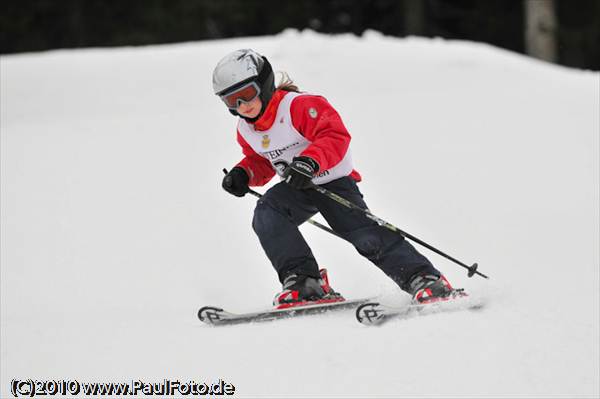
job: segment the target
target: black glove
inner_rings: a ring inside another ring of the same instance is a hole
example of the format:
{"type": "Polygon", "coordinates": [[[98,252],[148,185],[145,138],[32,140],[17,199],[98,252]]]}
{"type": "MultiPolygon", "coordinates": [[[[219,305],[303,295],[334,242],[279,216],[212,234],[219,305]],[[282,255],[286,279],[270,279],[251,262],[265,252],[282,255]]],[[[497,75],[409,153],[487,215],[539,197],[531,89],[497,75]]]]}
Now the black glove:
{"type": "Polygon", "coordinates": [[[249,192],[248,181],[249,183],[249,178],[246,172],[243,168],[239,167],[235,167],[228,173],[227,173],[222,182],[222,186],[224,190],[238,197],[242,197],[249,192]]]}
{"type": "Polygon", "coordinates": [[[312,184],[311,180],[318,171],[319,167],[318,163],[311,158],[303,156],[293,158],[293,162],[284,170],[283,175],[284,181],[293,187],[300,190],[310,188],[312,184]]]}

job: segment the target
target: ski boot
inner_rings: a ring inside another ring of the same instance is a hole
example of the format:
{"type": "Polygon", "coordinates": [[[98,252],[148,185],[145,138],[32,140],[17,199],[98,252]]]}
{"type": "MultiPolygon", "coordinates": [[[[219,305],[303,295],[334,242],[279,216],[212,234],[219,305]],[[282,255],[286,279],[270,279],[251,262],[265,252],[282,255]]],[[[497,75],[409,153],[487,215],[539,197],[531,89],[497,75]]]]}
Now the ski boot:
{"type": "Polygon", "coordinates": [[[336,302],[341,302],[345,300],[341,295],[333,290],[329,284],[329,282],[326,269],[321,269],[320,272],[321,279],[317,279],[313,277],[302,275],[291,274],[285,277],[283,284],[283,291],[275,296],[273,303],[276,309],[284,309],[289,307],[336,302]]]}
{"type": "Polygon", "coordinates": [[[428,274],[420,274],[412,279],[409,284],[411,292],[413,296],[413,302],[417,304],[426,304],[443,301],[447,301],[459,297],[467,296],[463,289],[454,289],[448,281],[443,275],[439,276],[428,274]]]}

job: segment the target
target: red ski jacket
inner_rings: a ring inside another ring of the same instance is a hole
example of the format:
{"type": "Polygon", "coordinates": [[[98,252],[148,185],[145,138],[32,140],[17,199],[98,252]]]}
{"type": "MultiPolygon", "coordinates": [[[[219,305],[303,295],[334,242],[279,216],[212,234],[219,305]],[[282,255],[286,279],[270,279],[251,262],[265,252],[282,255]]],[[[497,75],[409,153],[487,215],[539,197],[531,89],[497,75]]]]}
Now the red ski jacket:
{"type": "MultiPolygon", "coordinates": [[[[324,97],[313,95],[302,95],[293,100],[290,111],[294,128],[312,143],[299,156],[306,156],[315,160],[320,165],[320,171],[325,171],[338,164],[343,158],[348,150],[351,138],[338,113],[327,101],[324,97]],[[320,118],[313,118],[309,116],[309,111],[312,107],[316,110],[320,118]]],[[[236,165],[245,169],[250,178],[249,186],[262,186],[269,182],[276,173],[268,160],[255,152],[238,131],[237,140],[241,147],[245,157],[236,165]]],[[[259,131],[269,130],[275,120],[280,102],[288,92],[281,90],[276,90],[263,114],[254,124],[254,128],[259,131]]],[[[361,181],[361,175],[354,169],[350,175],[357,182],[361,181]]]]}

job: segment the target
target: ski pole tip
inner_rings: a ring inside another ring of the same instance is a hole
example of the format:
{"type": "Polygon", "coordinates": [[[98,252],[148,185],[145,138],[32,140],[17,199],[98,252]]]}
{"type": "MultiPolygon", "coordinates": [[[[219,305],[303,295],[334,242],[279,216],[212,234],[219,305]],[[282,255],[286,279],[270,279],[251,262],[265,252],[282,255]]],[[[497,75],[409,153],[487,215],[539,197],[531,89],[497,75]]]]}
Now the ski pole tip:
{"type": "Polygon", "coordinates": [[[475,263],[470,267],[468,267],[469,273],[468,271],[468,276],[469,278],[476,274],[486,279],[488,279],[490,278],[486,275],[478,271],[477,272],[478,265],[479,264],[475,263]]]}
{"type": "Polygon", "coordinates": [[[475,263],[470,267],[468,269],[468,277],[470,278],[477,273],[478,264],[476,263],[475,263]]]}

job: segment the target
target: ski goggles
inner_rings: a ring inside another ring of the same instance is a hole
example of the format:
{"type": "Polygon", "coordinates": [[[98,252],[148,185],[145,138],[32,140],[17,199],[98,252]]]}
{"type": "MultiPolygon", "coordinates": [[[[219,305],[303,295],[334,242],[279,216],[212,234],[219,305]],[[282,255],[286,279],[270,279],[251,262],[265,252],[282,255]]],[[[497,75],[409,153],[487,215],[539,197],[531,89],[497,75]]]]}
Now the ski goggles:
{"type": "Polygon", "coordinates": [[[220,95],[221,100],[224,102],[229,109],[236,109],[243,103],[247,103],[253,100],[260,95],[260,88],[256,82],[252,81],[232,91],[222,95],[220,95]]]}

